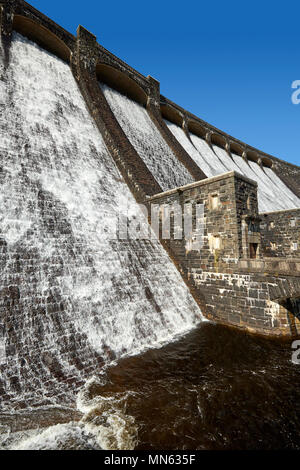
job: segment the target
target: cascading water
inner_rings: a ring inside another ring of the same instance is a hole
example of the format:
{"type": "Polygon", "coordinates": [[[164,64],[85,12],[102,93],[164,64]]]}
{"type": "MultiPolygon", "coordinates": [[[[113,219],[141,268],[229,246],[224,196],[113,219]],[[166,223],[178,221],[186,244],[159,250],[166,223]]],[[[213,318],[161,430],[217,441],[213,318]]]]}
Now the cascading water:
{"type": "Polygon", "coordinates": [[[226,172],[228,170],[223,162],[214,153],[205,140],[195,135],[192,134],[190,135],[192,142],[198,151],[202,156],[210,165],[213,169],[213,176],[226,172]]]}
{"type": "Polygon", "coordinates": [[[207,177],[211,177],[217,174],[217,172],[210,163],[210,162],[203,158],[202,153],[198,151],[189,139],[183,129],[175,124],[165,120],[166,124],[182,146],[184,148],[197,164],[204,172],[207,177]]]}
{"type": "MultiPolygon", "coordinates": [[[[69,66],[18,34],[14,33],[8,69],[0,49],[0,208],[0,448],[33,449],[214,449],[299,448],[300,410],[298,366],[291,363],[291,345],[275,343],[206,322],[174,266],[157,240],[116,239],[111,236],[117,214],[129,212],[133,224],[143,216],[116,168],[88,111],[71,73],[69,66]],[[197,324],[201,326],[177,341],[173,340],[197,324]],[[84,385],[77,399],[78,413],[74,408],[75,394],[84,385]],[[48,427],[52,424],[71,420],[77,421],[48,427]],[[1,339],[5,341],[4,354],[1,354],[1,339]],[[152,346],[168,343],[156,351],[152,346]]],[[[104,94],[114,96],[122,126],[164,189],[189,182],[185,170],[164,144],[144,109],[107,88],[104,94]],[[137,132],[141,124],[143,131],[142,138],[137,132]],[[126,119],[133,123],[126,129],[126,119]],[[159,151],[159,163],[154,157],[159,151]]],[[[280,189],[289,199],[280,198],[284,205],[300,204],[271,169],[265,168],[263,176],[255,163],[249,165],[235,154],[232,161],[225,151],[215,146],[213,152],[202,139],[191,135],[194,146],[183,131],[173,124],[168,123],[173,133],[209,177],[233,169],[259,180],[260,207],[271,207],[270,196],[280,189]]]]}
{"type": "Polygon", "coordinates": [[[232,158],[227,154],[226,150],[214,145],[210,148],[206,141],[200,137],[190,133],[190,136],[193,146],[184,132],[184,131],[175,124],[165,121],[169,128],[184,148],[205,173],[207,177],[215,176],[225,172],[234,170],[253,180],[257,181],[258,185],[258,194],[259,210],[262,212],[270,212],[278,210],[292,209],[300,207],[300,200],[280,179],[271,168],[264,167],[264,170],[255,162],[250,161],[247,163],[238,155],[232,153],[232,158]]]}
{"type": "Polygon", "coordinates": [[[114,114],[129,140],[159,184],[164,191],[193,182],[193,178],[188,171],[172,152],[162,137],[143,106],[139,104],[104,84],[100,84],[103,92],[114,114]]]}
{"type": "MultiPolygon", "coordinates": [[[[265,179],[265,175],[262,169],[255,162],[251,162],[247,163],[239,156],[233,153],[231,159],[225,150],[215,145],[213,147],[214,152],[223,160],[229,170],[235,170],[240,173],[248,177],[253,180],[258,182],[258,196],[259,210],[264,211],[268,210],[272,211],[274,206],[274,189],[270,183],[270,181],[266,185],[265,179]],[[254,166],[250,165],[253,163],[254,166]]],[[[284,203],[279,202],[280,208],[284,208],[284,203]]]]}
{"type": "Polygon", "coordinates": [[[0,145],[1,153],[0,174],[1,190],[0,203],[1,297],[0,302],[2,329],[5,339],[6,362],[1,364],[0,392],[2,413],[15,412],[29,408],[74,405],[75,393],[85,380],[105,364],[125,354],[134,354],[154,345],[169,341],[177,335],[187,331],[202,320],[201,313],[176,269],[157,240],[113,240],[102,228],[120,212],[125,213],[128,207],[132,218],[140,217],[139,208],[117,170],[85,105],[68,65],[14,32],[10,53],[10,61],[0,80],[1,132],[0,145]]]}

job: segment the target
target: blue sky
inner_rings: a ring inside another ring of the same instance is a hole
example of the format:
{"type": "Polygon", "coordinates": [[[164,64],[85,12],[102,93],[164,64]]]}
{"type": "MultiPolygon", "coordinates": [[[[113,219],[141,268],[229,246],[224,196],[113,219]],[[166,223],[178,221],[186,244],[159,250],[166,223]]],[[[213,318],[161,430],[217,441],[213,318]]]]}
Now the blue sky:
{"type": "Polygon", "coordinates": [[[79,23],[97,36],[98,42],[145,75],[151,75],[161,82],[161,93],[208,122],[251,145],[278,157],[300,165],[299,137],[300,133],[300,105],[293,105],[291,100],[292,90],[291,85],[294,80],[300,80],[300,1],[278,2],[252,0],[246,3],[239,1],[219,1],[209,2],[193,1],[179,2],[167,0],[140,1],[52,0],[28,0],[31,4],[74,34],[79,23]]]}

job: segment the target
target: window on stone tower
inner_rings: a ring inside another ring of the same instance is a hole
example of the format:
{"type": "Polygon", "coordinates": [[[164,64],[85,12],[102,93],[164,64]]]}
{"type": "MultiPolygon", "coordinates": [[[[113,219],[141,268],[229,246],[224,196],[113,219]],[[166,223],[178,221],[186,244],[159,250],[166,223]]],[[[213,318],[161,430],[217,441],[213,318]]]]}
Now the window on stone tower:
{"type": "Polygon", "coordinates": [[[259,243],[250,243],[250,257],[251,259],[255,259],[257,258],[258,244],[259,243]]]}
{"type": "Polygon", "coordinates": [[[219,199],[218,195],[212,195],[211,198],[211,210],[217,210],[219,207],[219,199]]]}
{"type": "Polygon", "coordinates": [[[215,236],[211,235],[210,237],[209,235],[209,243],[210,251],[213,253],[221,249],[221,237],[217,235],[215,236]]]}

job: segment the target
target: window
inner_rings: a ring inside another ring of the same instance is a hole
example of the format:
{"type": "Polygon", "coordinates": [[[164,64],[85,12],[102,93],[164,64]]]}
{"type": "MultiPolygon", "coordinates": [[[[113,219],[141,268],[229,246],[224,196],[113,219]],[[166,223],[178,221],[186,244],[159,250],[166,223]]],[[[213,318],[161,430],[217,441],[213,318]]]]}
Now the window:
{"type": "Polygon", "coordinates": [[[259,233],[260,231],[260,227],[259,223],[258,223],[254,221],[250,221],[248,227],[248,232],[251,233],[259,233]]]}
{"type": "Polygon", "coordinates": [[[259,243],[250,243],[250,257],[251,259],[255,259],[257,258],[258,244],[259,243]]]}
{"type": "Polygon", "coordinates": [[[216,251],[221,249],[221,237],[219,236],[213,236],[212,234],[209,238],[209,246],[210,250],[212,253],[216,251]]]}
{"type": "Polygon", "coordinates": [[[211,204],[210,204],[211,206],[211,210],[217,210],[219,207],[219,196],[217,195],[212,195],[211,198],[211,202],[210,200],[211,204]]]}

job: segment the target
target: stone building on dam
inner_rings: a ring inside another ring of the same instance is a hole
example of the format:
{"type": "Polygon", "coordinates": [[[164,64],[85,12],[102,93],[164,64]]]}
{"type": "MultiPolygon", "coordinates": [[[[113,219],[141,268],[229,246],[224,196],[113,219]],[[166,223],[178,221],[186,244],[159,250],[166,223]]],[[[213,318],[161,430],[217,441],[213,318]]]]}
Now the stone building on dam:
{"type": "Polygon", "coordinates": [[[160,94],[160,83],[150,76],[145,77],[98,44],[95,36],[79,25],[76,38],[22,0],[0,0],[1,12],[0,99],[0,180],[1,184],[0,247],[0,333],[3,351],[0,385],[3,406],[22,408],[33,402],[42,406],[56,400],[73,401],[68,391],[74,391],[103,363],[127,353],[136,353],[151,344],[158,344],[186,331],[205,319],[258,334],[285,339],[297,337],[300,331],[300,168],[263,152],[230,136],[190,113],[160,94]],[[139,217],[140,203],[146,207],[175,205],[184,209],[190,203],[192,222],[197,223],[197,206],[205,207],[202,216],[203,238],[201,248],[194,249],[193,240],[173,236],[178,220],[172,215],[169,238],[160,233],[160,239],[112,239],[100,227],[108,217],[129,208],[134,217],[139,217]]]}

